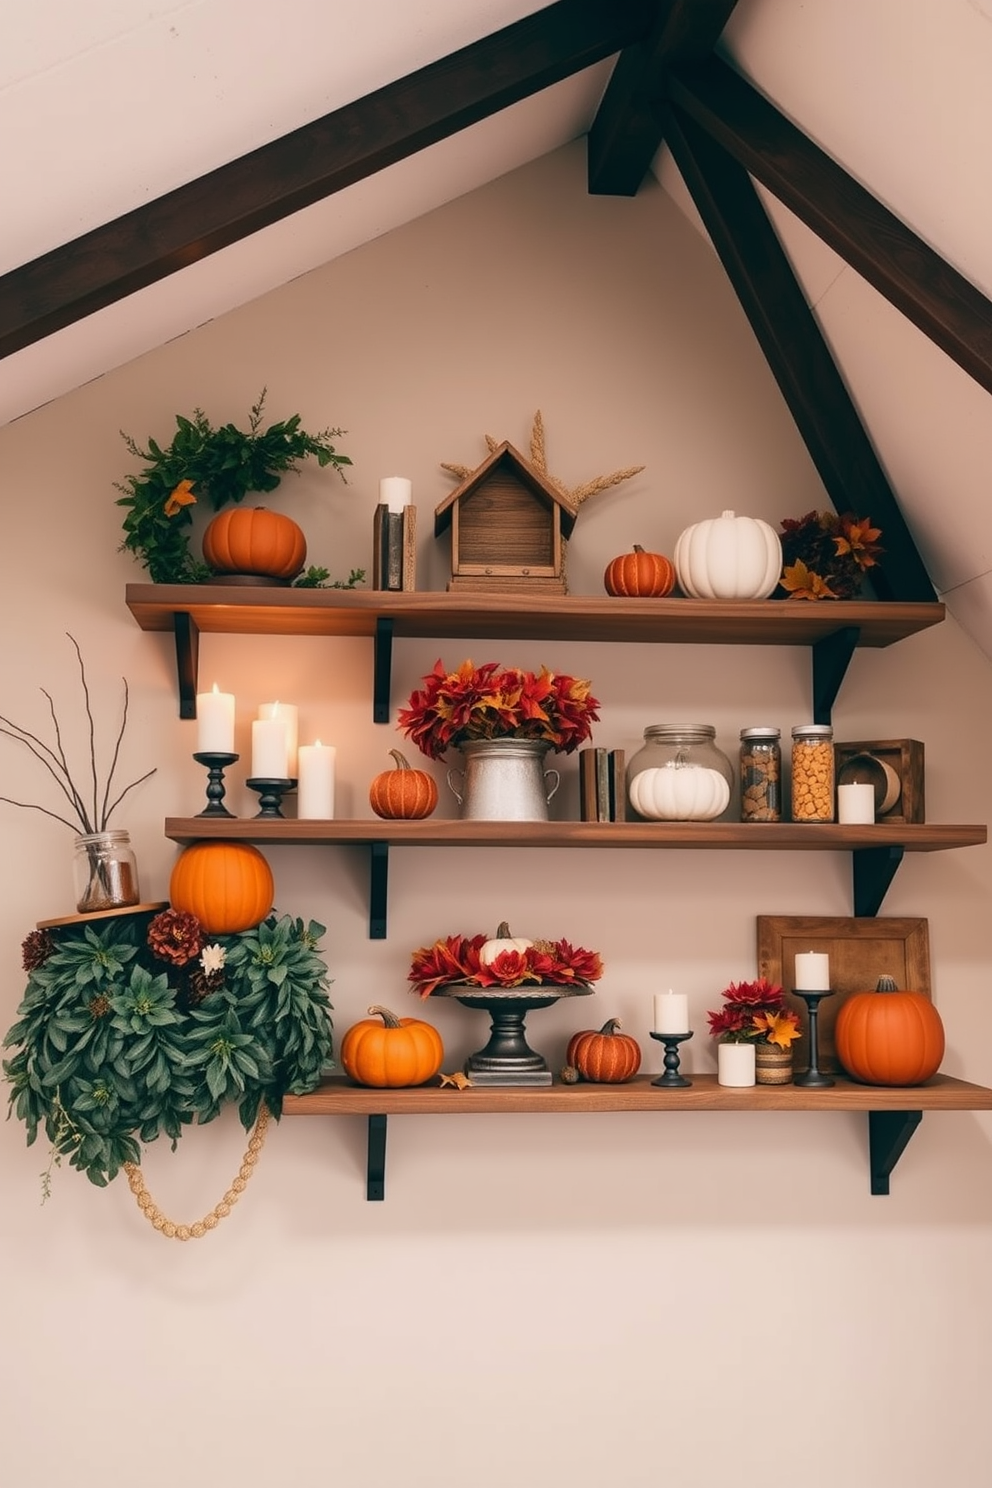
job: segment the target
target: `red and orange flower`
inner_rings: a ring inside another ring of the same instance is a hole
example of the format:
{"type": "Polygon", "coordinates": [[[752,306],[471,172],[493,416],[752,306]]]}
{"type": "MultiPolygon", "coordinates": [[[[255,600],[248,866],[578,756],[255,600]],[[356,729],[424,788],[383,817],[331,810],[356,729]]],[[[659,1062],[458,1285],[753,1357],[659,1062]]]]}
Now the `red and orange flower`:
{"type": "Polygon", "coordinates": [[[784,1049],[790,1048],[794,1039],[800,1037],[798,1016],[786,1007],[784,987],[761,978],[755,981],[732,983],[723,992],[724,1004],[719,1010],[708,1012],[711,1036],[725,1042],[761,1042],[772,1043],[784,1049]]]}

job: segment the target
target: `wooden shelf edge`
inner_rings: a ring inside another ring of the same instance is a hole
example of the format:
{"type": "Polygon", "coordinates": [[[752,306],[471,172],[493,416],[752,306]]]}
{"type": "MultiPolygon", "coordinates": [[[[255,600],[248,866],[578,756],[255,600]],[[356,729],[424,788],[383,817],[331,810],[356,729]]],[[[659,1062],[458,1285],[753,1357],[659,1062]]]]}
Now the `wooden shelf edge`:
{"type": "Polygon", "coordinates": [[[332,1077],[310,1094],[286,1097],[284,1115],[562,1114],[685,1111],[817,1111],[992,1110],[992,1089],[939,1073],[923,1086],[904,1088],[862,1086],[838,1076],[834,1088],[809,1090],[794,1086],[759,1086],[743,1089],[718,1086],[715,1074],[693,1074],[691,1088],[675,1090],[654,1087],[651,1075],[641,1075],[624,1085],[556,1084],[543,1088],[439,1088],[435,1085],[397,1090],[375,1090],[350,1084],[344,1077],[332,1077]]]}

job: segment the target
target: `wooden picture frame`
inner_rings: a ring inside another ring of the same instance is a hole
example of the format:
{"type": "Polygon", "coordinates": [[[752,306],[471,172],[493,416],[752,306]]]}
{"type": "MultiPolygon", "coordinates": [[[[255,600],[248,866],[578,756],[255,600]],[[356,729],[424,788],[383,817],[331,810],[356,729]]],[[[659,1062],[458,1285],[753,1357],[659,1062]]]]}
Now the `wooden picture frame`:
{"type": "Polygon", "coordinates": [[[880,976],[892,976],[900,988],[918,991],[931,998],[931,989],[928,921],[924,918],[874,917],[757,916],[757,955],[759,975],[785,987],[787,1006],[800,1016],[803,1038],[796,1044],[796,1070],[807,1068],[808,1018],[806,1003],[792,995],[795,954],[809,951],[826,952],[830,958],[831,995],[823,999],[818,1008],[818,1059],[820,1070],[833,1073],[840,1069],[834,1037],[834,1026],[840,1005],[854,992],[874,989],[880,976]]]}
{"type": "Polygon", "coordinates": [[[923,742],[912,739],[872,741],[835,742],[834,751],[837,784],[859,781],[872,782],[876,791],[876,820],[888,822],[923,823],[925,819],[925,754],[923,742]],[[898,789],[892,804],[885,807],[887,783],[891,781],[893,790],[898,789]]]}

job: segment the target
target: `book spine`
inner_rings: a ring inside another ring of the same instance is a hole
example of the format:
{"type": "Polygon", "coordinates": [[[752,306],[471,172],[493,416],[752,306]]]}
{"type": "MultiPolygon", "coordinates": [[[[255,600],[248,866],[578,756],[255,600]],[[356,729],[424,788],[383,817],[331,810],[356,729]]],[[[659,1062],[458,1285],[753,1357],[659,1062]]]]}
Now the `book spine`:
{"type": "Polygon", "coordinates": [[[609,820],[620,822],[627,820],[627,800],[625,758],[625,750],[616,749],[609,751],[608,764],[608,774],[609,820]]]}

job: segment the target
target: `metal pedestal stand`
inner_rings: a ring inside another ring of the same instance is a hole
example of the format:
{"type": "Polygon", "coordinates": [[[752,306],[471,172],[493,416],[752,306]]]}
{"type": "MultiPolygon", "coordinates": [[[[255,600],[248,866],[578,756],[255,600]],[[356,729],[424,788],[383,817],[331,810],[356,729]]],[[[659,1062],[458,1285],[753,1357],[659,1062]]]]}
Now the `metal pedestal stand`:
{"type": "Polygon", "coordinates": [[[491,1019],[491,1035],[485,1047],[468,1057],[464,1070],[475,1086],[550,1086],[553,1082],[552,1073],[545,1059],[530,1048],[526,1041],[525,1020],[528,1012],[549,1006],[563,997],[590,995],[594,989],[587,984],[475,988],[462,982],[437,987],[431,995],[456,998],[464,1006],[489,1012],[491,1019]]]}
{"type": "Polygon", "coordinates": [[[677,1034],[660,1033],[652,1031],[650,1035],[653,1039],[663,1042],[665,1046],[664,1063],[665,1073],[652,1081],[652,1085],[665,1088],[683,1088],[690,1087],[692,1082],[680,1073],[680,1063],[679,1044],[692,1038],[692,1032],[677,1034]]]}

